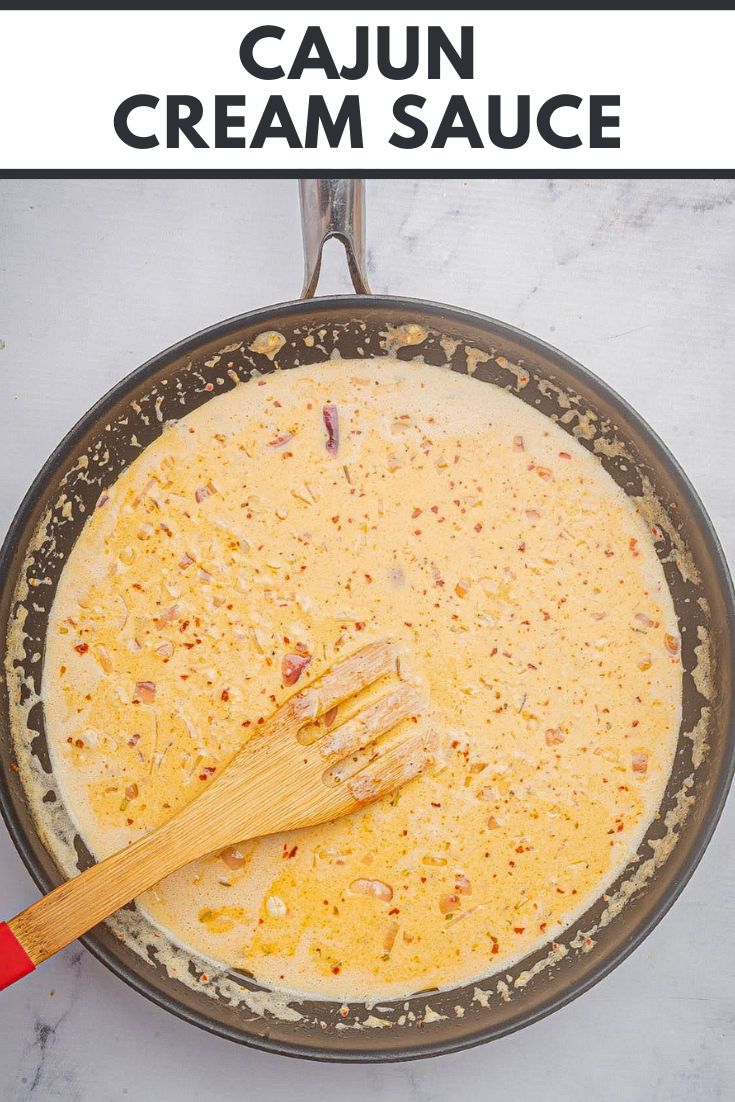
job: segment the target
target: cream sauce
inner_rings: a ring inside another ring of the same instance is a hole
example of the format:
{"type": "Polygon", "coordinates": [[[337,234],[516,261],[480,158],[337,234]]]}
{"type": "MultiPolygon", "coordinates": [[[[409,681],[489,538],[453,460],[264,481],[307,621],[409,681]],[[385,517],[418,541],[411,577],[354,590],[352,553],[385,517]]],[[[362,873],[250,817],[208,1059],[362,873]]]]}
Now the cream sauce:
{"type": "Polygon", "coordinates": [[[332,999],[376,999],[462,983],[500,969],[557,936],[623,871],[658,807],[670,771],[679,723],[681,684],[678,632],[670,596],[644,521],[594,457],[559,427],[504,390],[437,368],[385,359],[328,364],[268,375],[216,398],[165,431],[103,496],[65,567],[53,609],[45,659],[43,692],[49,741],[65,800],[91,850],[101,858],[159,823],[197,794],[288,691],[282,676],[300,655],[311,659],[297,686],[370,639],[390,635],[406,646],[445,721],[445,764],[396,795],[337,823],[239,845],[185,867],[138,901],[172,938],[211,959],[246,970],[267,986],[332,999]],[[335,406],[340,445],[328,449],[323,407],[335,406]]]}

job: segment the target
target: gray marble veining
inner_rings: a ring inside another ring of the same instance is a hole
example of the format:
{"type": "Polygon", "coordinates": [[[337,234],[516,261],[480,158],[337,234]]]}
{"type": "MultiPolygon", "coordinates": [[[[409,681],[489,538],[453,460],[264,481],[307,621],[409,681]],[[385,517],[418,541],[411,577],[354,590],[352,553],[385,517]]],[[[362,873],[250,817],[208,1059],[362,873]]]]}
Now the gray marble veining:
{"type": "MultiPolygon", "coordinates": [[[[735,1080],[735,957],[730,949],[735,906],[735,804],[731,804],[701,865],[671,913],[630,960],[577,1002],[523,1032],[466,1053],[408,1065],[334,1067],[291,1061],[240,1048],[178,1021],[127,988],[79,947],[73,947],[0,997],[0,1059],[3,1102],[193,1102],[207,1096],[219,1102],[251,1097],[313,1101],[344,1094],[358,1102],[444,1102],[449,1098],[550,1102],[589,1097],[601,1102],[727,1102],[735,1080]]],[[[635,405],[673,449],[705,501],[732,562],[735,558],[732,422],[735,399],[735,184],[731,181],[404,181],[368,183],[368,261],[374,290],[448,301],[502,318],[559,346],[611,383],[635,405]]],[[[302,273],[295,183],[274,181],[131,181],[4,181],[0,186],[0,528],[5,529],[26,488],[51,449],[95,397],[156,351],[205,325],[248,308],[295,297],[302,273]]],[[[9,916],[34,899],[35,890],[3,829],[0,833],[2,912],[9,916]]],[[[321,289],[348,291],[337,245],[327,250],[321,289]]]]}

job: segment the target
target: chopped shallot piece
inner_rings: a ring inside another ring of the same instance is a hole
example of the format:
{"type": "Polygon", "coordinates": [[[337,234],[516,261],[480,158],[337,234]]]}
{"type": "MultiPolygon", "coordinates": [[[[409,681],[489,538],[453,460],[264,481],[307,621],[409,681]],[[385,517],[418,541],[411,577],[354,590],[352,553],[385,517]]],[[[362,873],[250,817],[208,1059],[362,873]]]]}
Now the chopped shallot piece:
{"type": "Polygon", "coordinates": [[[500,825],[497,820],[494,816],[490,816],[487,822],[487,827],[492,830],[499,829],[500,825]]]}
{"type": "Polygon", "coordinates": [[[165,641],[155,649],[155,654],[160,657],[166,659],[170,658],[173,654],[174,650],[174,644],[169,641],[165,641]]]}
{"type": "Polygon", "coordinates": [[[282,664],[282,678],[284,685],[289,686],[294,685],[299,679],[305,668],[310,664],[311,660],[309,656],[298,654],[288,654],[283,657],[282,664]]]}
{"type": "Polygon", "coordinates": [[[324,726],[328,728],[332,726],[335,720],[338,710],[338,705],[335,705],[326,712],[324,714],[323,718],[324,726]]]}
{"type": "Polygon", "coordinates": [[[288,914],[288,908],[285,902],[278,896],[274,895],[267,898],[266,903],[266,909],[269,915],[276,917],[281,917],[288,914]]]}
{"type": "Polygon", "coordinates": [[[516,452],[525,452],[525,446],[524,439],[522,435],[516,435],[513,439],[513,450],[516,452]]]}
{"type": "Polygon", "coordinates": [[[108,674],[112,672],[113,666],[109,652],[105,646],[100,644],[93,648],[95,656],[103,671],[108,674]]]}
{"type": "Polygon", "coordinates": [[[650,618],[642,612],[637,612],[634,618],[648,628],[655,626],[655,621],[650,618]]]}
{"type": "Polygon", "coordinates": [[[221,852],[219,856],[222,861],[231,869],[238,869],[245,863],[245,856],[237,846],[231,846],[221,852]]]}
{"type": "Polygon", "coordinates": [[[155,702],[156,692],[156,686],[154,682],[150,681],[140,681],[135,683],[134,700],[141,703],[149,704],[155,702]]]}
{"type": "Polygon", "coordinates": [[[385,902],[391,901],[393,897],[393,890],[391,886],[379,880],[359,878],[350,883],[350,891],[356,894],[367,895],[385,902]]]}
{"type": "Polygon", "coordinates": [[[332,404],[328,404],[323,407],[323,419],[327,432],[326,450],[331,455],[335,456],[339,448],[339,428],[338,411],[336,405],[332,404]]]}
{"type": "Polygon", "coordinates": [[[195,498],[198,504],[200,503],[217,492],[211,481],[204,486],[198,488],[195,493],[195,498]]]}
{"type": "Polygon", "coordinates": [[[460,894],[471,894],[472,890],[471,883],[465,875],[461,874],[455,874],[455,890],[460,894]]]}
{"type": "Polygon", "coordinates": [[[277,448],[283,446],[293,438],[293,433],[288,432],[277,435],[278,436],[269,442],[269,446],[277,448]]]}
{"type": "Polygon", "coordinates": [[[466,597],[470,590],[471,584],[467,579],[459,579],[455,586],[455,593],[458,597],[462,598],[466,597]]]}
{"type": "Polygon", "coordinates": [[[679,640],[674,636],[667,633],[664,637],[664,642],[666,650],[671,654],[674,655],[678,654],[679,648],[679,640]]]}
{"type": "Polygon", "coordinates": [[[564,742],[564,736],[562,732],[559,728],[551,728],[546,730],[545,735],[545,740],[547,745],[554,745],[564,742]]]}
{"type": "Polygon", "coordinates": [[[535,467],[537,475],[541,478],[545,480],[550,480],[552,477],[552,472],[549,468],[541,466],[535,467]]]}
{"type": "Polygon", "coordinates": [[[178,609],[178,605],[172,605],[161,613],[159,616],[154,619],[154,626],[160,630],[167,624],[175,620],[177,616],[178,609]]]}
{"type": "Polygon", "coordinates": [[[448,893],[441,896],[439,900],[439,909],[442,914],[448,914],[460,909],[461,903],[460,896],[456,893],[448,893]]]}
{"type": "Polygon", "coordinates": [[[389,952],[392,950],[399,928],[398,922],[392,921],[388,926],[383,939],[383,947],[384,951],[389,952]]]}
{"type": "Polygon", "coordinates": [[[637,663],[638,669],[644,672],[650,669],[652,664],[650,655],[646,655],[641,658],[637,663]]]}
{"type": "Polygon", "coordinates": [[[138,785],[136,783],[132,783],[126,787],[124,791],[125,795],[128,799],[133,799],[137,797],[139,793],[138,785]]]}
{"type": "Polygon", "coordinates": [[[647,772],[648,760],[648,755],[643,753],[632,753],[632,770],[637,773],[644,774],[647,772]]]}

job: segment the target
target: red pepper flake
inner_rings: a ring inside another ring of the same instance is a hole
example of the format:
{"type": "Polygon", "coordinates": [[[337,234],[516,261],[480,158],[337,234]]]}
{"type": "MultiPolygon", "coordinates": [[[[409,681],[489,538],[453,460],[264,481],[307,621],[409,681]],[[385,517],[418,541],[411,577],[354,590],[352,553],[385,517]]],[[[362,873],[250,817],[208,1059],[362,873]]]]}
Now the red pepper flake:
{"type": "Polygon", "coordinates": [[[228,689],[224,688],[221,693],[221,700],[227,703],[230,699],[230,695],[228,689]]]}
{"type": "Polygon", "coordinates": [[[88,653],[89,647],[87,643],[82,642],[74,646],[75,651],[81,655],[88,653]]]}
{"type": "Polygon", "coordinates": [[[135,747],[139,741],[141,737],[139,733],[134,733],[131,737],[127,742],[128,747],[135,747]]]}
{"type": "Polygon", "coordinates": [[[638,544],[638,540],[632,537],[629,541],[629,548],[634,558],[639,556],[638,544]]]}
{"type": "Polygon", "coordinates": [[[299,679],[302,673],[311,662],[311,658],[307,656],[299,654],[288,654],[283,657],[282,664],[282,678],[284,685],[289,686],[294,685],[299,679]]]}
{"type": "Polygon", "coordinates": [[[290,850],[285,843],[283,847],[282,858],[285,859],[290,859],[294,858],[298,850],[298,845],[294,845],[290,850]]]}
{"type": "Polygon", "coordinates": [[[415,519],[422,514],[423,510],[418,507],[414,507],[411,515],[411,519],[415,519]]]}
{"type": "Polygon", "coordinates": [[[331,970],[333,974],[338,975],[341,971],[341,970],[340,966],[336,965],[334,966],[333,966],[331,970]]]}
{"type": "Polygon", "coordinates": [[[567,460],[571,460],[571,454],[565,451],[561,451],[558,453],[560,458],[567,460]]]}
{"type": "Polygon", "coordinates": [[[483,526],[481,522],[479,522],[475,524],[474,529],[476,533],[480,533],[482,530],[483,526]]]}
{"type": "Polygon", "coordinates": [[[326,450],[331,456],[336,456],[339,448],[339,423],[337,406],[333,404],[328,404],[323,406],[322,414],[327,433],[326,450]]]}
{"type": "Polygon", "coordinates": [[[525,927],[514,927],[513,929],[514,933],[519,934],[519,935],[524,933],[525,929],[525,927]]]}

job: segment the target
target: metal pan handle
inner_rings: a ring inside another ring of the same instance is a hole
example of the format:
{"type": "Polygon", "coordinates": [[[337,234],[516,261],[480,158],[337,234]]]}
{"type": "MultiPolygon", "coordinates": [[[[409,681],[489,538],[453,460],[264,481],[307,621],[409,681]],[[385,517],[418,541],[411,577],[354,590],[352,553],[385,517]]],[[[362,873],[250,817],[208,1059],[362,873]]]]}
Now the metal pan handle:
{"type": "Polygon", "coordinates": [[[365,271],[365,183],[363,179],[301,178],[299,182],[304,254],[304,279],[301,298],[306,299],[314,297],[319,277],[324,243],[331,238],[336,238],[344,245],[350,274],[355,291],[359,294],[371,294],[365,271]]]}

